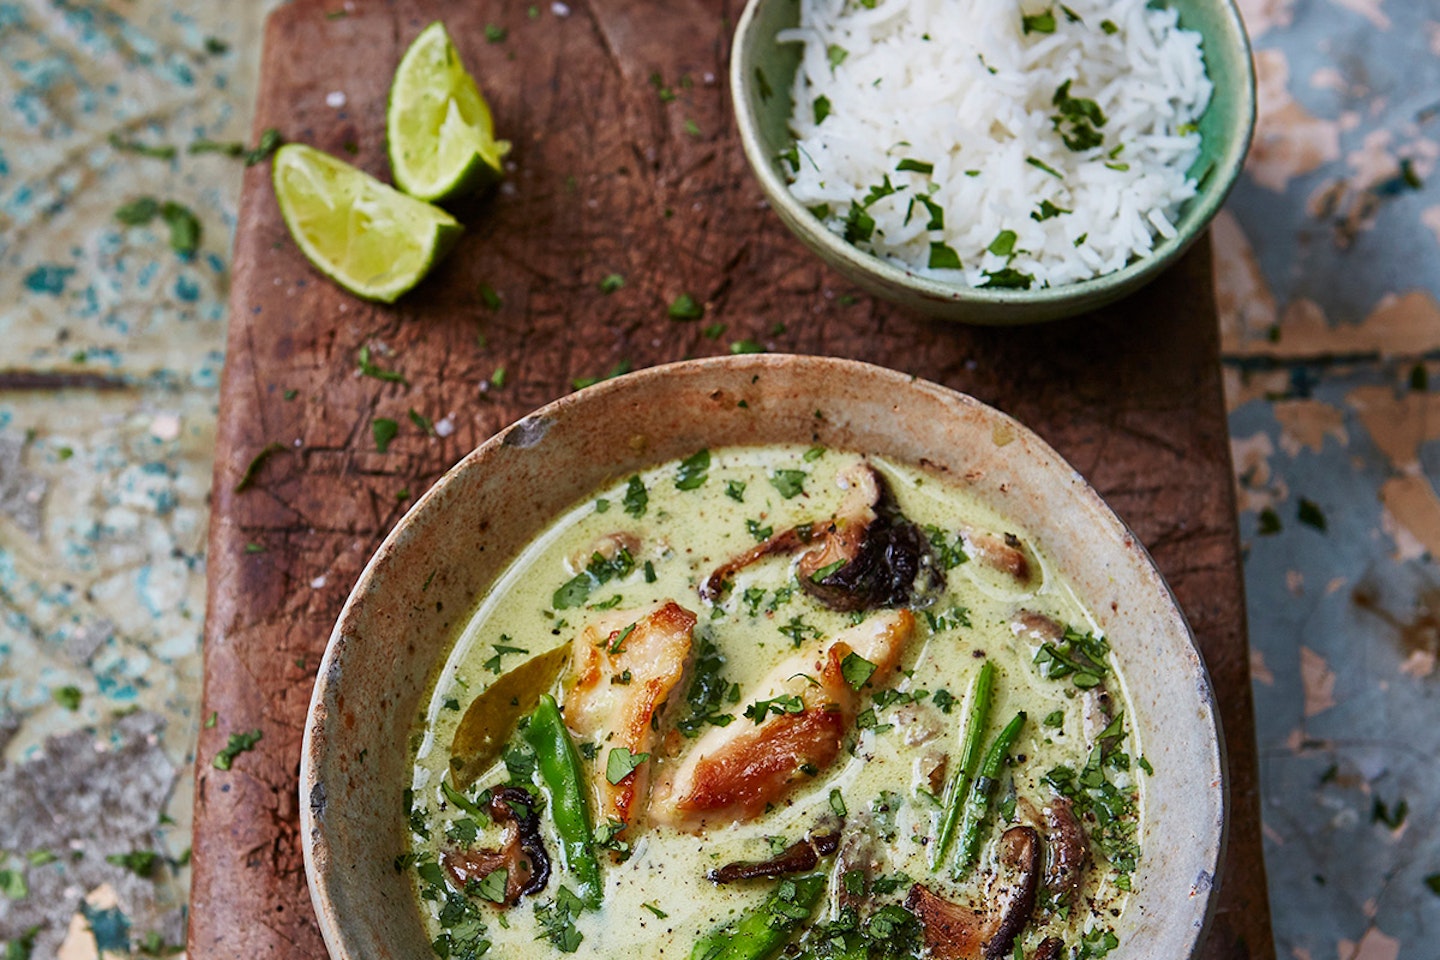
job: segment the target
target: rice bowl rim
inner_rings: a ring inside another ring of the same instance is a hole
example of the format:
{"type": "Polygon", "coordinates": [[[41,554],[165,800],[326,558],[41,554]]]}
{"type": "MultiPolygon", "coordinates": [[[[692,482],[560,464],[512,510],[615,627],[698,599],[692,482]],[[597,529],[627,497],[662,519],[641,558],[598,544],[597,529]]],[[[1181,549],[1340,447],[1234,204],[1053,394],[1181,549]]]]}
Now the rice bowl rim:
{"type": "MultiPolygon", "coordinates": [[[[776,39],[761,29],[759,10],[766,5],[795,0],[748,0],[733,34],[729,73],[732,102],[742,149],[769,202],[786,226],[820,257],[870,292],[937,316],[967,322],[1001,325],[1037,322],[1068,316],[1109,303],[1155,279],[1196,241],[1220,209],[1240,175],[1256,123],[1256,81],[1250,42],[1235,0],[1190,0],[1195,5],[1211,5],[1222,14],[1216,35],[1204,35],[1206,74],[1214,88],[1208,114],[1222,88],[1235,100],[1236,116],[1221,133],[1223,142],[1205,182],[1198,185],[1195,195],[1182,204],[1173,238],[1159,237],[1151,253],[1115,271],[1072,283],[1023,290],[982,288],[934,279],[860,249],[828,229],[792,193],[778,166],[778,152],[768,150],[760,128],[753,66],[758,52],[766,44],[777,45],[776,39]],[[1214,42],[1233,48],[1239,73],[1215,74],[1214,42]]],[[[793,104],[789,81],[770,85],[773,95],[793,104]]]]}

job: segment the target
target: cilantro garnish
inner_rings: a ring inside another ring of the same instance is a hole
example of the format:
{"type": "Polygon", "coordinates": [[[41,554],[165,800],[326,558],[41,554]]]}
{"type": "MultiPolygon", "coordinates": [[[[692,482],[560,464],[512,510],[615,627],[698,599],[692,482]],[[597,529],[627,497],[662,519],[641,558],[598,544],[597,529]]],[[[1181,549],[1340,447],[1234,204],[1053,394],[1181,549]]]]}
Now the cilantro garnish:
{"type": "Polygon", "coordinates": [[[808,475],[804,471],[792,469],[777,469],[770,475],[769,480],[771,484],[781,495],[785,499],[789,499],[803,492],[803,483],[808,475]]]}
{"type": "Polygon", "coordinates": [[[213,768],[224,771],[229,771],[232,767],[233,760],[241,753],[250,751],[263,738],[263,731],[258,729],[248,732],[231,734],[225,747],[218,751],[212,762],[213,768]]]}
{"type": "Polygon", "coordinates": [[[613,785],[617,785],[627,777],[640,765],[649,759],[650,753],[633,754],[627,747],[612,747],[607,757],[606,768],[606,780],[613,785]]]}
{"type": "Polygon", "coordinates": [[[778,697],[766,700],[758,700],[746,708],[743,715],[746,719],[751,719],[757,725],[763,723],[767,716],[772,712],[777,715],[802,713],[804,709],[804,701],[797,695],[782,695],[778,697]]]}
{"type": "Polygon", "coordinates": [[[637,474],[628,479],[626,491],[623,498],[624,511],[629,515],[638,518],[643,517],[648,507],[648,493],[644,484],[637,474]]]}
{"type": "Polygon", "coordinates": [[[687,491],[697,489],[706,482],[711,461],[709,449],[702,449],[682,461],[678,469],[674,483],[677,489],[687,491]]]}
{"type": "Polygon", "coordinates": [[[848,684],[855,690],[860,690],[870,679],[877,669],[877,665],[854,652],[850,652],[841,662],[841,673],[848,684]]]}

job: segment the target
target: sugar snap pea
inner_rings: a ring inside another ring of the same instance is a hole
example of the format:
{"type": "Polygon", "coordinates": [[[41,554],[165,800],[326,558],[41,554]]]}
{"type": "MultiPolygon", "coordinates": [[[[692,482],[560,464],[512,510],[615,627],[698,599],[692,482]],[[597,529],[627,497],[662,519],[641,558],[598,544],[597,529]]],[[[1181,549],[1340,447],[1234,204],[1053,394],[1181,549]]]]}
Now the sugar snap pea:
{"type": "Polygon", "coordinates": [[[781,882],[759,907],[745,914],[734,924],[725,926],[697,942],[692,950],[691,960],[768,960],[780,951],[810,914],[826,888],[827,878],[824,873],[814,873],[781,882]]]}
{"type": "Polygon", "coordinates": [[[522,734],[535,753],[540,780],[547,797],[549,813],[560,840],[561,862],[575,884],[578,895],[587,906],[598,907],[601,897],[599,863],[592,846],[594,838],[592,822],[586,799],[587,788],[580,758],[553,697],[543,693],[522,734]]]}

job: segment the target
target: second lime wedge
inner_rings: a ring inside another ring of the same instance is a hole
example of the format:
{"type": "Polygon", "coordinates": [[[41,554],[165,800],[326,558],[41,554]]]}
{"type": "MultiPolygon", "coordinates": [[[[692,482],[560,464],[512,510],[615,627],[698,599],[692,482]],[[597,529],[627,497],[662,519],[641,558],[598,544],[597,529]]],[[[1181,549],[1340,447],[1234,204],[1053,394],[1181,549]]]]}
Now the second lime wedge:
{"type": "Polygon", "coordinates": [[[444,210],[401,193],[356,168],[314,148],[300,144],[286,144],[273,157],[272,177],[279,208],[292,236],[314,266],[345,289],[365,299],[392,302],[417,284],[454,244],[464,228],[444,210]]]}
{"type": "Polygon", "coordinates": [[[412,196],[434,202],[456,198],[474,192],[501,178],[501,161],[511,145],[495,139],[490,110],[476,83],[466,71],[443,23],[436,21],[420,33],[402,57],[392,81],[386,113],[387,144],[395,184],[412,196]]]}

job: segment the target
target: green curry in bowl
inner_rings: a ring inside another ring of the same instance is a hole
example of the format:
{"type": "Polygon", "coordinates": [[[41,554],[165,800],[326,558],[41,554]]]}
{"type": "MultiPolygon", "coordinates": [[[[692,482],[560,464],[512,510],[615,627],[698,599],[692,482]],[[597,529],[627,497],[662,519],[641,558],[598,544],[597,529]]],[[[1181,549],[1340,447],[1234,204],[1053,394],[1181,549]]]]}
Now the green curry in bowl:
{"type": "Polygon", "coordinates": [[[1129,723],[1124,679],[1095,621],[1030,534],[956,486],[912,467],[813,445],[710,449],[632,474],[568,511],[521,553],[487,593],[438,675],[416,742],[409,802],[410,851],[402,858],[439,957],[631,956],[758,960],[774,957],[1093,957],[1111,950],[1139,858],[1147,763],[1129,723]]]}

